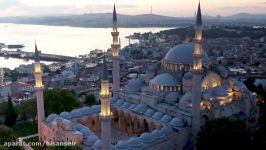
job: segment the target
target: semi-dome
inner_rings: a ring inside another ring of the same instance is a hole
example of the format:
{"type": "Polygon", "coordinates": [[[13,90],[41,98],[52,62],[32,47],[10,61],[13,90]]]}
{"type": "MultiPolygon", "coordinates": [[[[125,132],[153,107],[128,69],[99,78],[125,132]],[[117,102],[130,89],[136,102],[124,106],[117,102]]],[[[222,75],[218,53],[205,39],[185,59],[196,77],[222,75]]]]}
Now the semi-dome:
{"type": "Polygon", "coordinates": [[[80,109],[80,112],[84,115],[90,115],[88,114],[92,113],[92,109],[89,107],[84,107],[80,109]]]}
{"type": "Polygon", "coordinates": [[[139,104],[135,107],[137,108],[134,108],[134,111],[136,111],[140,113],[144,113],[148,108],[147,105],[143,104],[139,104]]]}
{"type": "Polygon", "coordinates": [[[156,120],[160,120],[163,116],[164,114],[161,112],[157,112],[151,117],[156,120]]]}
{"type": "Polygon", "coordinates": [[[89,135],[87,139],[84,143],[86,146],[92,147],[94,143],[98,140],[100,139],[96,136],[97,135],[92,134],[90,135],[89,135]]]}
{"type": "Polygon", "coordinates": [[[116,149],[119,150],[130,150],[131,149],[128,141],[118,141],[117,146],[116,144],[116,149]]]}
{"type": "Polygon", "coordinates": [[[128,142],[129,142],[129,143],[132,147],[133,148],[139,148],[143,146],[143,144],[142,140],[138,137],[134,137],[130,138],[128,142]]]}
{"type": "Polygon", "coordinates": [[[156,112],[154,110],[149,108],[144,114],[146,116],[150,117],[156,112]]]}
{"type": "Polygon", "coordinates": [[[184,79],[189,80],[193,79],[193,75],[192,72],[188,71],[190,72],[185,73],[183,77],[184,79]]]}
{"type": "Polygon", "coordinates": [[[82,116],[82,114],[79,109],[74,109],[76,110],[73,110],[70,112],[73,117],[78,117],[82,116]]]}
{"type": "Polygon", "coordinates": [[[184,124],[183,120],[179,118],[175,117],[176,118],[172,119],[171,123],[170,121],[170,126],[175,127],[182,127],[184,124]]]}
{"type": "Polygon", "coordinates": [[[165,86],[176,86],[178,82],[177,81],[171,74],[167,73],[162,73],[164,74],[160,74],[150,81],[151,84],[165,86]]]}
{"type": "Polygon", "coordinates": [[[218,97],[224,97],[228,96],[226,89],[223,89],[225,88],[218,86],[220,87],[214,87],[212,90],[212,92],[213,96],[218,97]]]}
{"type": "Polygon", "coordinates": [[[95,150],[101,150],[101,140],[99,139],[94,143],[93,148],[95,150]]]}
{"type": "Polygon", "coordinates": [[[130,80],[128,84],[125,86],[125,90],[130,91],[134,91],[135,92],[140,91],[143,86],[144,86],[143,82],[139,79],[133,79],[131,80],[130,80]]]}
{"type": "MultiPolygon", "coordinates": [[[[170,49],[163,59],[163,61],[175,64],[180,64],[191,65],[193,64],[193,60],[194,46],[193,44],[180,44],[170,49]]],[[[202,51],[203,55],[203,62],[206,63],[209,61],[209,58],[206,52],[204,50],[202,51]]]]}
{"type": "Polygon", "coordinates": [[[144,143],[152,143],[154,140],[154,138],[152,134],[150,133],[143,133],[140,138],[141,138],[144,143]]]}
{"type": "Polygon", "coordinates": [[[160,130],[156,129],[153,131],[152,132],[153,138],[154,136],[156,140],[162,140],[166,137],[165,134],[160,130]]]}
{"type": "Polygon", "coordinates": [[[180,104],[186,107],[192,107],[192,93],[191,92],[188,92],[184,95],[183,96],[180,100],[179,103],[180,104]]]}
{"type": "Polygon", "coordinates": [[[165,96],[165,100],[170,103],[176,103],[178,98],[180,98],[180,93],[176,92],[170,92],[165,96]]]}
{"type": "Polygon", "coordinates": [[[122,106],[120,107],[127,109],[130,107],[131,103],[127,102],[124,102],[122,106]]]}
{"type": "Polygon", "coordinates": [[[165,123],[169,123],[172,119],[172,117],[168,115],[164,115],[161,120],[161,122],[165,123]]]}
{"type": "Polygon", "coordinates": [[[72,115],[68,112],[62,112],[62,114],[61,112],[59,116],[65,119],[66,119],[70,120],[72,117],[72,115]]]}
{"type": "Polygon", "coordinates": [[[50,123],[56,119],[57,117],[58,119],[58,115],[56,114],[50,114],[45,120],[45,121],[50,123]]]}

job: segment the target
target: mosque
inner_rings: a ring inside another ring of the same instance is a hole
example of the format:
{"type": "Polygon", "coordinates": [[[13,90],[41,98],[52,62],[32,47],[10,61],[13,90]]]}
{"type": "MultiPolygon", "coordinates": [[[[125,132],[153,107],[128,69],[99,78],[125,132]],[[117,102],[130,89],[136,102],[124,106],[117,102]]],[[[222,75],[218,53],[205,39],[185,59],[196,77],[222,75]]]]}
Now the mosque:
{"type": "Polygon", "coordinates": [[[256,97],[246,88],[243,82],[228,76],[227,70],[221,66],[213,67],[212,68],[207,54],[202,48],[202,32],[203,28],[202,23],[201,8],[199,3],[196,17],[195,34],[194,44],[184,44],[178,45],[169,50],[159,65],[155,65],[148,68],[145,76],[132,80],[122,89],[120,87],[120,69],[119,65],[120,57],[120,47],[119,34],[117,26],[117,18],[115,5],[113,15],[113,29],[111,33],[113,37],[112,52],[113,73],[112,96],[111,95],[107,68],[105,58],[104,59],[100,93],[101,97],[101,105],[95,105],[91,107],[86,107],[59,114],[50,114],[46,119],[44,115],[44,106],[42,76],[37,46],[35,49],[35,76],[36,84],[35,88],[36,92],[38,112],[38,124],[39,140],[43,142],[75,142],[85,150],[171,150],[181,150],[187,148],[196,135],[200,128],[206,121],[222,117],[232,117],[242,119],[248,124],[252,123],[251,120],[257,117],[256,97]]]}

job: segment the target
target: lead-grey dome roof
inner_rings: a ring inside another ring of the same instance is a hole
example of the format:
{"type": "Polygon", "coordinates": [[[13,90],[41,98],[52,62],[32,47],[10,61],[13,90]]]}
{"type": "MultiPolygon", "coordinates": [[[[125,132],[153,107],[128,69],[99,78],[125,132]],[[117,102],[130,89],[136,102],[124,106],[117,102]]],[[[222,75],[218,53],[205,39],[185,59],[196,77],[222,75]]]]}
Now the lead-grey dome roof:
{"type": "Polygon", "coordinates": [[[162,73],[164,74],[160,74],[151,80],[150,83],[159,85],[164,86],[176,86],[178,82],[173,76],[168,73],[162,73]]]}
{"type": "MultiPolygon", "coordinates": [[[[163,61],[164,61],[176,64],[182,64],[191,65],[193,64],[193,60],[194,46],[193,44],[180,44],[170,49],[163,59],[163,61]]],[[[209,58],[207,54],[204,50],[202,50],[203,54],[203,62],[206,63],[209,61],[209,58]]]]}
{"type": "Polygon", "coordinates": [[[144,86],[143,82],[139,79],[134,79],[130,81],[129,82],[126,86],[125,89],[129,91],[138,91],[144,86]]]}

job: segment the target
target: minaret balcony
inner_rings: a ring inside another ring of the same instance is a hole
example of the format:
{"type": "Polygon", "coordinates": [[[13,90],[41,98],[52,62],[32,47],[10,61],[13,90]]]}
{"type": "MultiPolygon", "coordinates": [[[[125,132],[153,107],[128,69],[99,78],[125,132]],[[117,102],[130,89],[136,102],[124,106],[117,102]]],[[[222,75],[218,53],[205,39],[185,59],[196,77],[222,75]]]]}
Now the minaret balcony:
{"type": "Polygon", "coordinates": [[[198,58],[202,58],[202,54],[195,54],[194,52],[193,56],[195,56],[193,57],[197,59],[198,58]]]}
{"type": "Polygon", "coordinates": [[[114,36],[119,36],[119,32],[115,31],[117,32],[111,32],[111,35],[114,36]]]}
{"type": "Polygon", "coordinates": [[[112,49],[120,49],[120,44],[111,44],[112,49]]]}

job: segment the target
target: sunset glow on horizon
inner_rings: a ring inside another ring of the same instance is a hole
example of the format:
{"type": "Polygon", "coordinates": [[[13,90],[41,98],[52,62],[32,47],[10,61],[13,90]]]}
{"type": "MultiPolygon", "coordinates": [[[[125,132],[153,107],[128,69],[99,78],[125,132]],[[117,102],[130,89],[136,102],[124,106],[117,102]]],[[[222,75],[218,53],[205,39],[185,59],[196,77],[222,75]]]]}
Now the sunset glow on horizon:
{"type": "MultiPolygon", "coordinates": [[[[115,1],[109,0],[45,0],[41,1],[31,0],[0,0],[0,17],[9,16],[28,16],[37,15],[72,14],[95,13],[107,13],[112,11],[112,6],[115,1]]],[[[154,14],[157,14],[169,16],[182,17],[193,16],[195,12],[198,2],[198,0],[132,0],[115,0],[119,14],[126,14],[130,15],[151,13],[151,7],[154,14]]],[[[203,14],[206,15],[215,16],[219,14],[223,16],[231,15],[244,12],[249,13],[266,13],[266,0],[201,0],[203,14]]]]}

